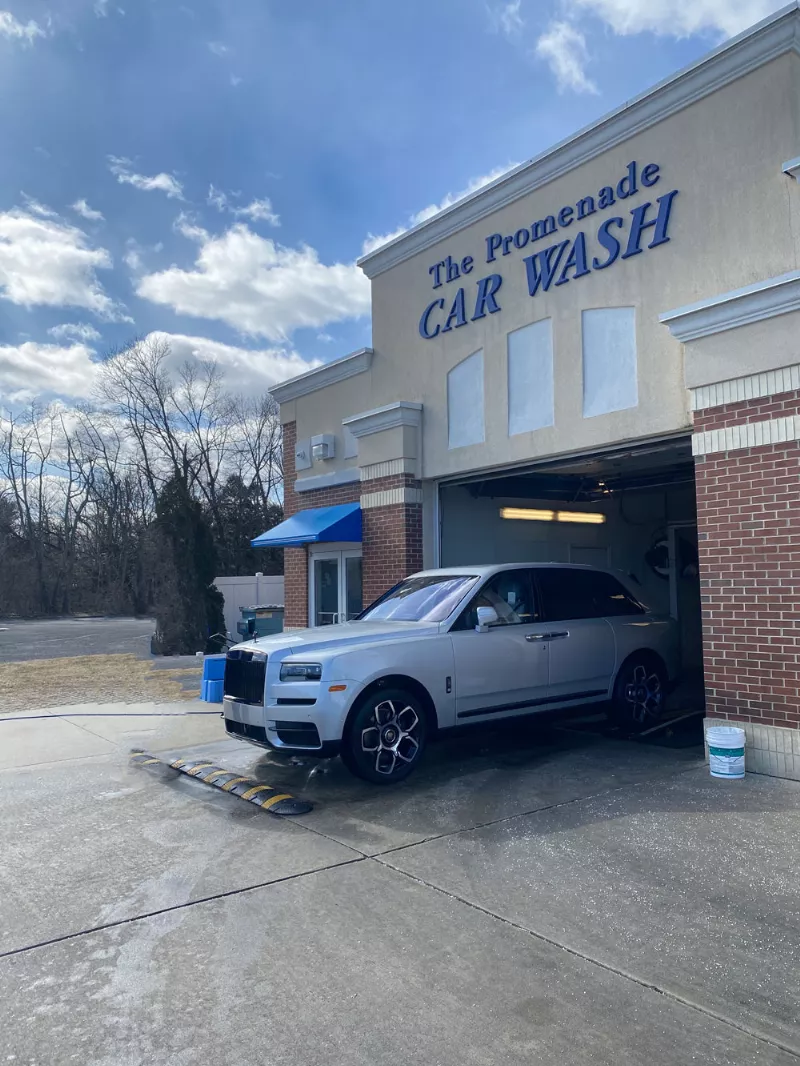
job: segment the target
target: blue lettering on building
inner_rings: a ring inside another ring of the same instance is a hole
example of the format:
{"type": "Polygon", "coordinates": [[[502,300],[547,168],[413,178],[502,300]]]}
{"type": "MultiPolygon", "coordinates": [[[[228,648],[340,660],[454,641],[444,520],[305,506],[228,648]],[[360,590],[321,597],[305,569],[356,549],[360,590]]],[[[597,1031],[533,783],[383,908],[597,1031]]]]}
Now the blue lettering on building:
{"type": "MultiPolygon", "coordinates": [[[[628,259],[669,242],[669,226],[677,189],[631,208],[626,217],[615,215],[601,221],[592,240],[584,229],[558,240],[558,231],[612,206],[627,207],[626,201],[640,192],[652,188],[660,179],[660,165],[651,163],[641,168],[632,161],[617,184],[604,186],[594,195],[589,195],[509,234],[493,233],[485,238],[485,259],[490,265],[503,257],[527,248],[549,236],[555,238],[552,243],[523,257],[530,297],[612,266],[616,261],[628,259]]],[[[429,268],[434,290],[457,279],[462,283],[452,299],[436,298],[424,309],[419,322],[419,333],[425,339],[430,339],[501,311],[498,294],[503,282],[502,274],[494,272],[476,280],[473,287],[465,276],[472,273],[475,261],[471,255],[456,261],[449,255],[429,268]]]]}

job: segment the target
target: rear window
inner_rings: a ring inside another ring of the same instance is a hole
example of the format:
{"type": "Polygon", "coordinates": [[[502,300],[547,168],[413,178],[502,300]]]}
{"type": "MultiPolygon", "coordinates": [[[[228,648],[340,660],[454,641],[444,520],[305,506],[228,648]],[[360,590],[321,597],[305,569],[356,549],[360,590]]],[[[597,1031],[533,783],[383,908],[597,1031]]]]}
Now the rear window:
{"type": "Polygon", "coordinates": [[[420,621],[439,622],[449,617],[476,581],[478,575],[438,575],[408,578],[392,588],[359,616],[359,620],[378,621],[420,621]]]}
{"type": "Polygon", "coordinates": [[[613,575],[598,571],[551,568],[543,568],[535,570],[535,577],[541,593],[544,618],[550,621],[590,618],[603,618],[642,614],[645,610],[632,595],[613,575]]]}

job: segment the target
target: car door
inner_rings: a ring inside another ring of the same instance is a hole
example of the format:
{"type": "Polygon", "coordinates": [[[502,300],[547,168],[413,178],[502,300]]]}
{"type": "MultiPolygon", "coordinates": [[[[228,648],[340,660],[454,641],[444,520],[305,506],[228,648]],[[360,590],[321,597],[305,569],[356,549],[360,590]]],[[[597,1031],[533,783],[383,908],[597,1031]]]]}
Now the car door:
{"type": "Polygon", "coordinates": [[[535,569],[535,583],[540,596],[542,617],[549,635],[549,697],[552,702],[565,702],[571,699],[591,699],[607,695],[614,675],[616,660],[616,649],[613,628],[607,619],[601,616],[605,607],[596,579],[603,576],[601,572],[588,569],[543,566],[535,569]]]}
{"type": "Polygon", "coordinates": [[[529,568],[514,568],[493,575],[476,594],[450,631],[453,651],[456,719],[473,721],[522,713],[547,701],[548,683],[548,644],[541,639],[545,628],[540,621],[531,574],[529,568]],[[498,614],[498,621],[485,632],[476,631],[478,606],[492,606],[498,614]]]}

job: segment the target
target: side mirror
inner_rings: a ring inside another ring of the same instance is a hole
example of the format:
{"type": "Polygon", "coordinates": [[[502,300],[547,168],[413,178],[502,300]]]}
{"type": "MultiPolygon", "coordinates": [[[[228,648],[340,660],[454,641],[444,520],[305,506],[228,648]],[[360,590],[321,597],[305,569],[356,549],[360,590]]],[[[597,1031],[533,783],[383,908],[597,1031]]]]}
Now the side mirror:
{"type": "Polygon", "coordinates": [[[247,619],[247,632],[248,636],[253,637],[256,631],[256,619],[253,617],[247,619]]]}
{"type": "Polygon", "coordinates": [[[476,609],[478,623],[475,628],[477,632],[487,632],[492,625],[496,625],[500,620],[496,611],[493,607],[485,606],[481,606],[476,609]]]}

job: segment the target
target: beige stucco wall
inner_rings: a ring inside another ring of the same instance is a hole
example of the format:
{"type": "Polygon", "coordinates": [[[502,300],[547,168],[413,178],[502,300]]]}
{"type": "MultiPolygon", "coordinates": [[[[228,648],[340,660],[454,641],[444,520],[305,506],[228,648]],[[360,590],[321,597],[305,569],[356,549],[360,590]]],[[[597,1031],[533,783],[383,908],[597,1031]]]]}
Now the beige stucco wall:
{"type": "Polygon", "coordinates": [[[690,423],[681,345],[657,319],[660,313],[797,268],[800,231],[800,186],[780,172],[783,161],[800,153],[798,102],[800,59],[787,54],[413,258],[373,279],[373,348],[371,395],[373,406],[399,398],[423,402],[423,476],[438,477],[625,440],[678,431],[690,423]],[[633,207],[677,188],[680,192],[673,205],[669,243],[531,298],[528,294],[523,257],[548,245],[547,239],[486,265],[485,238],[494,231],[510,233],[618,180],[634,158],[642,166],[655,161],[662,167],[658,185],[566,229],[553,242],[585,229],[591,254],[605,255],[594,238],[599,224],[614,213],[627,217],[633,207]],[[586,419],[582,418],[581,310],[607,306],[635,306],[637,326],[639,402],[636,408],[586,419]],[[553,318],[555,361],[555,426],[509,438],[507,432],[506,337],[509,332],[545,317],[553,318]],[[466,281],[468,309],[479,277],[497,270],[504,278],[498,297],[502,311],[429,341],[418,334],[419,315],[431,300],[442,295],[448,307],[460,282],[449,283],[434,291],[427,268],[450,253],[454,260],[472,254],[477,265],[466,281]],[[486,438],[485,443],[448,451],[446,385],[448,370],[481,347],[485,357],[486,438]]]}
{"type": "Polygon", "coordinates": [[[685,346],[685,374],[687,387],[691,388],[793,365],[800,363],[800,312],[795,311],[776,317],[756,322],[687,342],[685,346]]]}
{"type": "Polygon", "coordinates": [[[331,433],[336,437],[336,455],[332,460],[316,461],[310,469],[298,470],[298,478],[328,474],[345,469],[359,467],[360,458],[345,459],[342,420],[372,407],[372,379],[369,370],[279,405],[282,424],[296,422],[297,440],[308,439],[316,434],[331,433]]]}
{"type": "Polygon", "coordinates": [[[423,403],[422,439],[418,447],[422,478],[437,478],[678,431],[690,427],[687,387],[798,362],[796,313],[683,345],[659,321],[660,314],[800,267],[800,184],[781,173],[783,161],[800,155],[800,56],[786,54],[556,180],[373,279],[373,358],[370,370],[281,405],[282,421],[296,421],[298,440],[326,431],[337,436],[337,458],[297,473],[303,478],[403,455],[399,430],[360,441],[360,458],[344,460],[342,419],[401,399],[423,403]],[[596,241],[598,226],[616,214],[627,220],[619,239],[626,240],[632,208],[676,189],[667,245],[647,250],[653,229],[644,232],[642,254],[530,298],[523,257],[585,230],[589,256],[606,254],[596,241]],[[611,306],[633,306],[636,310],[639,401],[637,407],[589,418],[582,417],[581,311],[611,306]],[[555,425],[508,437],[506,334],[548,316],[553,322],[555,375],[555,425]],[[660,182],[545,239],[486,264],[484,239],[493,232],[507,234],[619,181],[631,161],[660,164],[660,182]],[[433,290],[428,268],[449,254],[456,260],[473,255],[476,268],[464,280],[469,315],[479,278],[496,271],[504,276],[498,299],[503,310],[429,341],[419,337],[419,316],[432,299],[444,296],[447,311],[461,281],[433,290]],[[479,348],[485,352],[485,443],[449,450],[447,438],[447,372],[479,348]]]}

